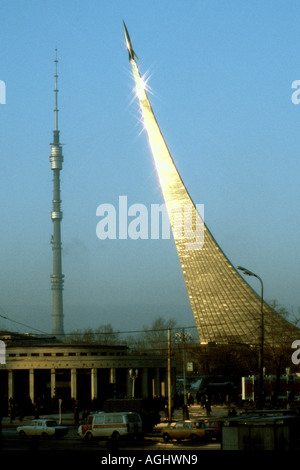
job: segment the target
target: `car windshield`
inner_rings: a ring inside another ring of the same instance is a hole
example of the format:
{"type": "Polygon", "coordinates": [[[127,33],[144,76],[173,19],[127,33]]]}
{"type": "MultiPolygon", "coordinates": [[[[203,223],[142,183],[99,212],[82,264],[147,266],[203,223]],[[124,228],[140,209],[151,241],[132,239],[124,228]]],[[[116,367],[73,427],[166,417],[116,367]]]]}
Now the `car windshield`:
{"type": "Polygon", "coordinates": [[[53,420],[49,421],[47,421],[46,424],[47,427],[53,427],[57,426],[57,422],[53,420]]]}
{"type": "Polygon", "coordinates": [[[202,421],[195,423],[196,424],[196,428],[205,428],[207,427],[207,423],[206,423],[202,421]]]}

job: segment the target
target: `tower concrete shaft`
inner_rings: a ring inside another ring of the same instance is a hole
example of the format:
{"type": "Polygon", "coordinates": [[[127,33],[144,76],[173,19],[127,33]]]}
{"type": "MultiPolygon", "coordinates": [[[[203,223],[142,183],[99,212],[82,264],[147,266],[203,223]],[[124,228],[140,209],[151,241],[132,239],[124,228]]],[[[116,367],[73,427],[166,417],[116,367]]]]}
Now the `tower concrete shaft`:
{"type": "Polygon", "coordinates": [[[61,338],[64,336],[63,318],[63,288],[64,276],[62,273],[62,254],[61,231],[61,223],[63,216],[61,209],[60,188],[60,172],[62,169],[63,160],[62,147],[60,143],[58,125],[58,113],[57,98],[58,94],[57,81],[58,77],[57,72],[57,52],[56,50],[55,67],[55,87],[54,91],[55,95],[55,107],[54,111],[55,119],[55,124],[53,134],[53,142],[51,145],[51,153],[50,158],[51,168],[53,172],[53,205],[51,214],[51,218],[53,223],[53,233],[51,241],[53,254],[53,274],[51,275],[52,297],[52,334],[61,338]]]}

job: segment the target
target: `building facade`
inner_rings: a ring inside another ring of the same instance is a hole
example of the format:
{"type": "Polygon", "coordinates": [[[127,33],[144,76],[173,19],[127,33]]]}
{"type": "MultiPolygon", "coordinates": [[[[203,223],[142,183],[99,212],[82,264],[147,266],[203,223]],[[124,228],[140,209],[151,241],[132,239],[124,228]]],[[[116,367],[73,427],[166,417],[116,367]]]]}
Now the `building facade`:
{"type": "Polygon", "coordinates": [[[4,339],[6,345],[5,358],[5,363],[0,364],[0,397],[4,403],[12,402],[22,405],[29,402],[33,404],[40,403],[50,403],[55,399],[60,399],[64,402],[77,401],[81,407],[87,407],[94,403],[101,405],[105,399],[114,398],[142,398],[149,399],[167,397],[168,384],[167,363],[167,357],[155,355],[137,355],[131,354],[127,346],[74,344],[51,342],[36,345],[34,341],[13,341],[4,339]]]}

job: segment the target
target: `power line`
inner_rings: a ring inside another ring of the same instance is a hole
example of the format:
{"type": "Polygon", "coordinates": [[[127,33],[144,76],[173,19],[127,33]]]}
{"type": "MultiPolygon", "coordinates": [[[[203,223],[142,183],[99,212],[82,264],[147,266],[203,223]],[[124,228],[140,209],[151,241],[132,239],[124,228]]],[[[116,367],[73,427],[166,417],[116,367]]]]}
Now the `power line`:
{"type": "MultiPolygon", "coordinates": [[[[168,331],[169,327],[164,327],[166,328],[152,329],[132,330],[116,331],[104,332],[106,331],[89,330],[85,330],[76,332],[66,333],[65,336],[76,336],[93,335],[113,335],[130,334],[143,333],[147,334],[148,333],[168,331]]],[[[44,331],[31,326],[8,317],[2,306],[0,308],[4,314],[0,314],[0,318],[2,318],[6,320],[38,332],[44,335],[49,336],[54,336],[44,331]]],[[[171,330],[177,330],[182,329],[182,327],[170,327],[171,330]]],[[[187,329],[196,329],[196,326],[188,326],[187,329]]]]}
{"type": "MultiPolygon", "coordinates": [[[[18,321],[10,319],[10,318],[5,315],[1,315],[0,313],[0,317],[4,319],[13,323],[18,324],[22,326],[46,335],[48,335],[49,334],[43,331],[28,325],[18,321]]],[[[0,305],[0,310],[1,308],[2,312],[6,313],[2,307],[0,305]]]]}

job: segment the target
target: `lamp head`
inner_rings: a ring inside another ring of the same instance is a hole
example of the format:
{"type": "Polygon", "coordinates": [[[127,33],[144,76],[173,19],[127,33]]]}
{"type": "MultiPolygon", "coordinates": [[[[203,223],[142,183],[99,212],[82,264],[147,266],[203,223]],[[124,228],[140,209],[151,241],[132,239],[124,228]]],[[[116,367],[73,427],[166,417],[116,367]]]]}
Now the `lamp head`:
{"type": "Polygon", "coordinates": [[[247,269],[243,267],[239,266],[238,265],[237,269],[242,271],[245,275],[253,276],[257,276],[256,275],[247,269]]]}

